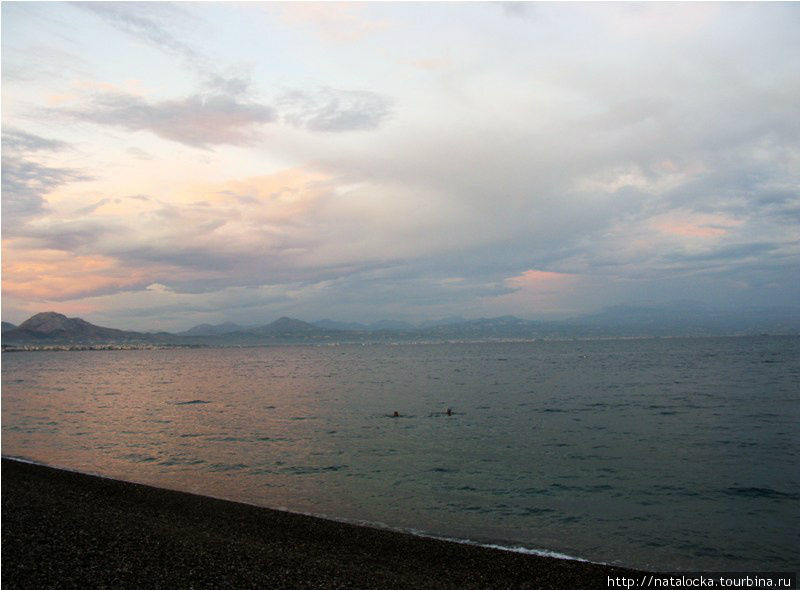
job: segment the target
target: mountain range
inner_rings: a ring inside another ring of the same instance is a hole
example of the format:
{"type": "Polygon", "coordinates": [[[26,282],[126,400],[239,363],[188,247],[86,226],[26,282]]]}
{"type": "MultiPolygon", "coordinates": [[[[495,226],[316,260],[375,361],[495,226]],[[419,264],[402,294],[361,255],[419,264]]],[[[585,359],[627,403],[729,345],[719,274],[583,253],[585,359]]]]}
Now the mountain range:
{"type": "Polygon", "coordinates": [[[70,318],[55,312],[38,313],[19,325],[2,322],[2,346],[93,345],[99,344],[140,345],[213,345],[231,346],[288,343],[327,343],[381,341],[468,340],[656,336],[701,336],[770,333],[777,334],[800,334],[800,311],[789,309],[757,309],[722,312],[710,310],[701,305],[683,304],[670,306],[619,306],[606,309],[598,313],[560,321],[532,321],[509,316],[468,320],[456,317],[416,325],[405,322],[386,320],[369,324],[336,322],[328,319],[310,323],[297,319],[282,317],[266,325],[244,326],[230,322],[213,325],[202,324],[179,333],[126,331],[94,325],[80,318],[70,318]]]}

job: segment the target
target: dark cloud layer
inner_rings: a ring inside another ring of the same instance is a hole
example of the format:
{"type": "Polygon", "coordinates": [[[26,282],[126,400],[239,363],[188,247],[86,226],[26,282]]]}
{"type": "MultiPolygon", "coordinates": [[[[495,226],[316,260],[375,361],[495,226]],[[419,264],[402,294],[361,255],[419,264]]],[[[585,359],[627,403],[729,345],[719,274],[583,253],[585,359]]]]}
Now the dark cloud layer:
{"type": "MultiPolygon", "coordinates": [[[[81,108],[61,109],[57,112],[88,122],[122,128],[132,131],[149,131],[162,138],[198,148],[208,148],[215,145],[251,145],[259,140],[259,126],[281,119],[290,125],[316,132],[341,132],[376,129],[389,116],[390,102],[385,98],[372,92],[323,89],[316,92],[291,91],[283,94],[278,103],[279,112],[273,107],[244,99],[248,85],[245,79],[213,76],[206,86],[219,92],[197,93],[184,98],[151,102],[133,94],[117,93],[97,93],[91,99],[91,105],[81,108]]],[[[26,141],[25,137],[18,137],[17,142],[26,141]]]]}
{"type": "Polygon", "coordinates": [[[225,94],[196,94],[185,98],[151,103],[135,95],[106,93],[95,95],[91,106],[81,109],[70,109],[63,112],[78,119],[95,123],[119,127],[133,131],[149,131],[160,137],[195,147],[205,148],[215,145],[249,145],[257,139],[258,127],[262,124],[274,121],[276,117],[275,110],[268,106],[250,102],[244,102],[225,94]]]}
{"type": "Polygon", "coordinates": [[[14,128],[9,128],[3,131],[2,168],[2,228],[5,235],[9,236],[19,232],[23,224],[31,218],[42,213],[45,205],[45,196],[50,192],[67,183],[90,179],[87,175],[76,169],[52,166],[36,161],[35,156],[36,152],[58,152],[66,149],[70,146],[62,141],[46,138],[14,128]]]}
{"type": "Polygon", "coordinates": [[[44,138],[18,129],[6,127],[2,134],[2,144],[4,153],[26,153],[40,151],[59,151],[70,147],[67,143],[57,140],[44,138]]]}
{"type": "Polygon", "coordinates": [[[97,242],[104,236],[112,234],[118,237],[126,233],[127,229],[117,224],[110,225],[93,220],[80,217],[76,220],[68,221],[53,221],[41,223],[34,227],[27,227],[20,233],[25,239],[27,244],[38,248],[66,251],[77,254],[83,251],[97,252],[97,242]]]}
{"type": "Polygon", "coordinates": [[[74,169],[50,167],[18,157],[4,155],[2,159],[2,218],[3,232],[7,235],[14,233],[22,223],[31,217],[40,214],[43,210],[45,201],[44,196],[53,190],[69,182],[88,179],[83,175],[74,169]]]}

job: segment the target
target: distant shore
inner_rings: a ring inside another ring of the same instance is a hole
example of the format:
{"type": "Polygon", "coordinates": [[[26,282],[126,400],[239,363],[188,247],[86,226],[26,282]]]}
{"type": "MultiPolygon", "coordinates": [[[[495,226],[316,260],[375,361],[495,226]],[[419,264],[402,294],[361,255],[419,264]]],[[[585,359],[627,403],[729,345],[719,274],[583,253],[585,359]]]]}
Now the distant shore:
{"type": "Polygon", "coordinates": [[[26,352],[81,351],[110,351],[133,350],[154,350],[177,349],[190,349],[211,348],[214,346],[203,344],[154,344],[150,343],[132,344],[122,344],[109,343],[105,344],[59,344],[37,345],[11,345],[1,344],[2,352],[26,352]]]}
{"type": "Polygon", "coordinates": [[[76,473],[3,458],[2,463],[2,526],[3,588],[107,587],[124,588],[533,588],[606,588],[608,576],[619,576],[632,570],[590,563],[509,552],[349,524],[76,473]]]}
{"type": "Polygon", "coordinates": [[[484,344],[552,343],[571,342],[592,342],[640,340],[687,340],[753,338],[771,337],[776,338],[798,338],[800,334],[790,333],[758,333],[737,334],[695,335],[632,335],[569,337],[505,338],[445,339],[377,339],[316,341],[292,340],[279,340],[249,343],[221,343],[217,342],[187,343],[98,343],[4,344],[0,346],[2,352],[47,352],[150,350],[196,349],[243,349],[293,347],[297,346],[320,347],[347,346],[404,345],[484,344]]]}

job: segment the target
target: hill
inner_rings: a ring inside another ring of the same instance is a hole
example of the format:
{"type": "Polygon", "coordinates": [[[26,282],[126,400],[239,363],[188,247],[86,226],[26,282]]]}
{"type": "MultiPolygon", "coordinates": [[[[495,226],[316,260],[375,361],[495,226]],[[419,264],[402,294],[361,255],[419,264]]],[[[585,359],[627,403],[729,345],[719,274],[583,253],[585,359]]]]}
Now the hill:
{"type": "Polygon", "coordinates": [[[144,341],[149,339],[147,335],[137,332],[132,332],[98,326],[90,323],[80,318],[69,318],[65,315],[54,312],[43,312],[33,316],[15,328],[3,332],[3,343],[103,343],[139,341],[144,341]]]}
{"type": "Polygon", "coordinates": [[[198,325],[186,331],[177,333],[180,336],[204,336],[224,334],[236,332],[245,331],[244,327],[232,322],[223,322],[225,323],[215,324],[214,325],[206,323],[198,325]]]}

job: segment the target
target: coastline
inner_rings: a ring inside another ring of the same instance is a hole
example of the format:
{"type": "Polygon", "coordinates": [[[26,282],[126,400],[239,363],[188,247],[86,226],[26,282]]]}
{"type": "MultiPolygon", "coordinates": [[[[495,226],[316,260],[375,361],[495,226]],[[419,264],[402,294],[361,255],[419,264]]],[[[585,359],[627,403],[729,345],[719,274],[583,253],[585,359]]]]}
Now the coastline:
{"type": "Polygon", "coordinates": [[[576,560],[541,556],[351,524],[95,476],[4,458],[2,462],[2,517],[3,588],[86,586],[135,587],[406,588],[606,588],[608,576],[631,574],[634,570],[576,560]]]}

